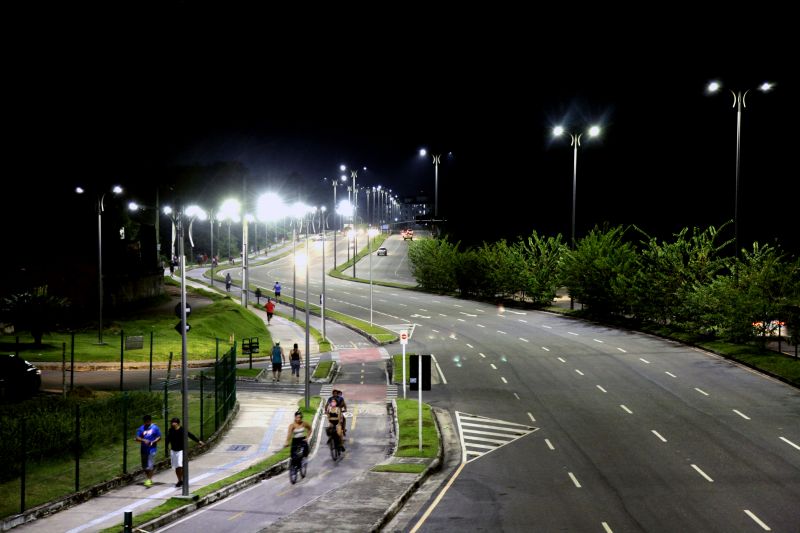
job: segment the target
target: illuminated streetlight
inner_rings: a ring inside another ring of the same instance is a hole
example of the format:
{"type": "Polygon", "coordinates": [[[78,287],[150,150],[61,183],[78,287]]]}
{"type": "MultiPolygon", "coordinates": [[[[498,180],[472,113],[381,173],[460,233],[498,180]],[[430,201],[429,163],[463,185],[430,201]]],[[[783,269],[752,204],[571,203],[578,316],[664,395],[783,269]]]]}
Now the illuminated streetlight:
{"type": "Polygon", "coordinates": [[[373,292],[372,269],[372,250],[371,246],[373,238],[379,233],[375,228],[371,228],[368,230],[369,254],[369,274],[370,296],[370,325],[374,324],[373,323],[373,292]]]}

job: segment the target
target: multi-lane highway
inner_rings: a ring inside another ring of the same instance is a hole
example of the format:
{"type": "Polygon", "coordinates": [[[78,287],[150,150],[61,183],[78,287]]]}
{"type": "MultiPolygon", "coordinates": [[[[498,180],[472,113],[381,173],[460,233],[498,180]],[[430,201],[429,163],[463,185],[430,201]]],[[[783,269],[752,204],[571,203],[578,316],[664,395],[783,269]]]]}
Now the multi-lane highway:
{"type": "MultiPolygon", "coordinates": [[[[608,328],[545,313],[525,311],[401,289],[374,287],[374,321],[389,327],[413,327],[410,350],[434,354],[448,384],[436,385],[427,400],[468,421],[461,427],[468,461],[420,529],[427,532],[456,528],[469,530],[614,531],[799,531],[800,517],[800,391],[696,349],[642,334],[608,328]],[[537,428],[514,440],[498,421],[481,425],[475,415],[537,428]]],[[[368,285],[327,278],[328,307],[362,318],[369,318],[368,285]]],[[[285,287],[290,286],[290,263],[286,260],[253,269],[253,281],[281,279],[285,287]]],[[[388,240],[389,257],[398,257],[405,242],[388,240]]],[[[312,294],[322,289],[318,277],[310,283],[312,294]]],[[[381,277],[394,279],[390,268],[381,270],[381,277]]],[[[304,283],[298,280],[298,298],[304,298],[304,283]]]]}

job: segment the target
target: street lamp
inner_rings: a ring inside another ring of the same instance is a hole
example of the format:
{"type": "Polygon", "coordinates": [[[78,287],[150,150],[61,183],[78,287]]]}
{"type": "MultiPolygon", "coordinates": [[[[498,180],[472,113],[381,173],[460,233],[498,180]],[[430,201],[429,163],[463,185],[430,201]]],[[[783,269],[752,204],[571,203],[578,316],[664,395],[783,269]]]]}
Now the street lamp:
{"type": "MultiPolygon", "coordinates": [[[[739,251],[739,224],[738,220],[739,194],[740,164],[741,119],[742,115],[742,111],[746,106],[745,98],[750,89],[743,91],[745,92],[728,89],[733,97],[733,102],[732,106],[737,108],[736,150],[735,185],[734,226],[734,231],[735,253],[738,258],[739,251]]],[[[717,81],[712,81],[707,86],[705,91],[709,94],[715,94],[722,88],[722,84],[717,81]]],[[[774,88],[774,84],[769,82],[765,82],[757,87],[759,91],[765,93],[769,92],[774,88]]]]}
{"type": "Polygon", "coordinates": [[[293,237],[292,246],[294,262],[293,263],[292,283],[293,311],[293,319],[296,319],[296,268],[298,263],[296,251],[297,224],[300,224],[300,228],[302,231],[302,222],[304,217],[310,212],[310,208],[302,202],[298,201],[291,206],[290,215],[293,219],[292,221],[293,237]]]}
{"type": "Polygon", "coordinates": [[[370,297],[370,325],[374,324],[373,323],[373,292],[372,269],[372,250],[371,246],[373,238],[379,233],[375,228],[370,228],[368,231],[368,238],[369,246],[368,244],[369,254],[369,275],[370,297]]]}
{"type": "MultiPolygon", "coordinates": [[[[584,132],[577,133],[568,133],[570,137],[573,150],[573,184],[572,207],[571,230],[571,246],[574,251],[575,247],[576,204],[577,168],[578,147],[584,132]]],[[[589,137],[592,138],[599,136],[601,129],[598,125],[591,125],[587,132],[589,137]]],[[[552,133],[554,137],[561,137],[566,131],[563,126],[558,125],[553,128],[552,133]]],[[[571,295],[570,302],[570,309],[574,309],[574,299],[571,295]]]]}
{"type": "MultiPolygon", "coordinates": [[[[103,340],[103,302],[104,298],[103,285],[102,260],[102,214],[104,210],[104,200],[106,193],[104,192],[97,195],[98,236],[98,303],[99,311],[98,334],[98,344],[101,345],[105,344],[103,340]]],[[[118,184],[112,187],[111,192],[116,195],[122,194],[123,190],[118,184]]],[[[74,190],[78,194],[82,194],[86,191],[79,186],[74,190]]]]}
{"type": "MultiPolygon", "coordinates": [[[[441,156],[440,154],[436,155],[431,154],[432,158],[432,162],[435,167],[435,180],[434,203],[434,219],[438,218],[438,169],[440,162],[441,156]]],[[[425,148],[419,150],[420,157],[424,157],[429,154],[425,148]]]]}

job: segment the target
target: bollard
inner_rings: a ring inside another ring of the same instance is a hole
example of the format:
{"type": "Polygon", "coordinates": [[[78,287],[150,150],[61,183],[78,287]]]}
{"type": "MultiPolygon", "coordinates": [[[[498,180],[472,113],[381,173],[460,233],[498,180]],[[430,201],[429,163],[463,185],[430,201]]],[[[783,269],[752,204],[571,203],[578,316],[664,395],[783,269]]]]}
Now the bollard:
{"type": "Polygon", "coordinates": [[[133,533],[133,515],[132,511],[124,511],[123,533],[133,533]]]}

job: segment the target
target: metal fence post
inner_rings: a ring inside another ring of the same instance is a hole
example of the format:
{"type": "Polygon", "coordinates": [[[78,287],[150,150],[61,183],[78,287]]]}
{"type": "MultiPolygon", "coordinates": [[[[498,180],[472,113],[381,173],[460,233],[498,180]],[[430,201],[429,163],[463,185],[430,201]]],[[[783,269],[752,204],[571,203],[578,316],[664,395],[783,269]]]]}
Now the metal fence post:
{"type": "Polygon", "coordinates": [[[127,417],[128,397],[127,392],[124,392],[122,400],[122,418],[123,422],[122,427],[123,449],[123,455],[122,470],[123,474],[127,474],[127,447],[128,443],[127,428],[127,424],[128,422],[127,417]]]}
{"type": "Polygon", "coordinates": [[[21,445],[19,450],[20,454],[21,475],[20,482],[20,513],[24,513],[25,509],[26,476],[26,420],[23,416],[20,420],[20,441],[21,445]]]}
{"type": "Polygon", "coordinates": [[[200,373],[200,441],[204,440],[204,388],[203,384],[204,380],[204,374],[202,370],[200,373]]]}
{"type": "Polygon", "coordinates": [[[80,455],[80,408],[79,404],[76,404],[75,409],[75,492],[79,492],[79,485],[80,455]]]}
{"type": "Polygon", "coordinates": [[[70,379],[70,391],[74,389],[74,366],[75,344],[75,335],[74,330],[71,334],[71,356],[70,379]]]}
{"type": "Polygon", "coordinates": [[[123,391],[123,379],[124,357],[124,330],[121,330],[120,333],[120,391],[123,391]]]}
{"type": "Polygon", "coordinates": [[[148,392],[152,392],[152,383],[153,361],[153,330],[150,333],[150,342],[149,365],[149,375],[148,388],[148,392]]]}
{"type": "Polygon", "coordinates": [[[123,533],[133,533],[133,515],[132,511],[124,511],[123,533]]]}
{"type": "Polygon", "coordinates": [[[66,342],[62,342],[62,397],[66,399],[66,342]]]}

